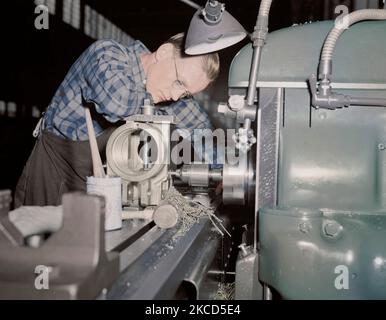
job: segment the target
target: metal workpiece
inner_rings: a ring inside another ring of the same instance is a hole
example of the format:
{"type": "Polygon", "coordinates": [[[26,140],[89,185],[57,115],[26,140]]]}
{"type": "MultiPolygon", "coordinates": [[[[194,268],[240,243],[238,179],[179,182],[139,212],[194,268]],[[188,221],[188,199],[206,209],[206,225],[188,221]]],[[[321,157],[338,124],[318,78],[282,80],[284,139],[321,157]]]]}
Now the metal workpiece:
{"type": "Polygon", "coordinates": [[[212,168],[209,173],[209,180],[215,182],[221,182],[223,177],[222,173],[222,169],[214,169],[212,168]]]}
{"type": "Polygon", "coordinates": [[[150,142],[152,138],[146,131],[142,131],[140,135],[140,138],[143,143],[142,148],[141,146],[139,154],[141,161],[142,159],[143,166],[143,170],[146,171],[151,169],[152,167],[152,163],[150,155],[151,151],[151,147],[150,142]]]}
{"type": "Polygon", "coordinates": [[[215,185],[222,181],[222,169],[211,168],[206,164],[190,164],[188,165],[184,165],[179,169],[175,171],[171,171],[170,174],[176,178],[177,178],[182,182],[190,186],[195,187],[207,187],[215,185]]]}
{"type": "Polygon", "coordinates": [[[0,238],[0,254],[1,258],[0,271],[0,299],[95,299],[102,290],[110,285],[119,274],[119,255],[114,252],[106,252],[105,246],[104,213],[104,198],[78,193],[63,195],[63,224],[61,229],[50,236],[41,246],[34,248],[23,246],[16,247],[0,238]]]}
{"type": "Polygon", "coordinates": [[[173,205],[165,203],[166,204],[162,204],[155,209],[153,215],[153,219],[154,221],[157,226],[163,229],[168,229],[173,227],[177,224],[179,216],[177,210],[173,205]]]}
{"type": "MultiPolygon", "coordinates": [[[[171,130],[172,122],[170,117],[156,116],[151,114],[151,110],[147,110],[146,114],[130,117],[126,124],[120,127],[113,132],[108,141],[106,150],[107,166],[107,173],[111,176],[120,176],[122,180],[122,201],[124,206],[143,207],[157,205],[161,202],[162,198],[161,196],[164,191],[169,190],[170,182],[168,173],[172,165],[170,161],[171,145],[171,130]]],[[[151,106],[145,106],[144,108],[151,108],[151,106]]]]}
{"type": "Polygon", "coordinates": [[[151,104],[149,99],[145,99],[144,104],[145,105],[141,107],[142,113],[143,115],[147,116],[151,116],[155,114],[155,106],[151,104]]]}
{"type": "Polygon", "coordinates": [[[196,164],[192,164],[190,165],[184,165],[182,168],[181,174],[180,176],[182,181],[186,182],[189,186],[199,186],[208,187],[209,185],[209,165],[203,164],[198,165],[196,164]]]}
{"type": "Polygon", "coordinates": [[[386,215],[382,212],[339,211],[330,209],[321,211],[317,214],[310,208],[310,215],[305,214],[306,210],[300,211],[289,209],[261,209],[259,223],[260,245],[259,279],[280,293],[281,297],[285,299],[386,299],[386,249],[385,245],[386,215]],[[298,226],[307,222],[309,226],[306,232],[302,231],[298,226]]]}
{"type": "Polygon", "coordinates": [[[195,290],[188,295],[189,299],[204,299],[209,297],[203,295],[203,286],[206,275],[211,265],[220,241],[220,235],[212,230],[213,226],[208,218],[203,217],[184,234],[177,236],[178,229],[172,228],[167,230],[154,227],[121,253],[121,259],[127,261],[122,267],[123,271],[104,296],[103,299],[142,299],[146,300],[157,299],[173,299],[179,289],[187,284],[195,290]],[[125,251],[132,253],[125,257],[125,251]]]}

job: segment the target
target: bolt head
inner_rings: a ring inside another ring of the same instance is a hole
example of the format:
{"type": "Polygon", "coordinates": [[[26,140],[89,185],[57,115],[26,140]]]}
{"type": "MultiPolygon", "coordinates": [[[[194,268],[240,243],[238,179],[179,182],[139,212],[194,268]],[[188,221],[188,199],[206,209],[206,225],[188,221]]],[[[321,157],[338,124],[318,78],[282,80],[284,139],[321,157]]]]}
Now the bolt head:
{"type": "Polygon", "coordinates": [[[330,237],[334,237],[338,236],[342,229],[343,229],[342,226],[335,222],[329,222],[324,225],[324,232],[326,236],[330,237]]]}
{"type": "Polygon", "coordinates": [[[300,223],[298,227],[301,232],[304,233],[308,233],[311,229],[312,227],[310,223],[308,222],[304,222],[300,223]]]}
{"type": "Polygon", "coordinates": [[[226,104],[220,103],[218,106],[218,112],[221,113],[226,113],[229,108],[228,107],[226,104]]]}

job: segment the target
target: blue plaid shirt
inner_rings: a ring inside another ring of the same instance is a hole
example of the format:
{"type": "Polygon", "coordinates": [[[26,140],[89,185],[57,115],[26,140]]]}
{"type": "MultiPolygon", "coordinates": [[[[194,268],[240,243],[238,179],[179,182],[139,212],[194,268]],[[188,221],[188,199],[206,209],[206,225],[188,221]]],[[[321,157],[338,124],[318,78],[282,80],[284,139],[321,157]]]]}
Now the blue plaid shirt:
{"type": "MultiPolygon", "coordinates": [[[[144,103],[144,99],[152,99],[151,95],[145,90],[145,74],[140,59],[141,54],[151,52],[139,41],[135,41],[132,45],[125,47],[112,40],[101,40],[92,44],[77,60],[70,69],[61,85],[56,92],[45,113],[42,129],[53,133],[61,137],[72,140],[87,140],[88,136],[84,110],[83,106],[84,102],[94,103],[96,111],[110,122],[114,123],[131,115],[140,113],[140,108],[144,103]]],[[[190,131],[197,129],[212,128],[208,115],[202,107],[193,99],[184,99],[163,107],[156,107],[157,114],[175,115],[177,129],[186,129],[190,131]]],[[[101,134],[105,128],[93,118],[94,129],[97,135],[101,134]]]]}

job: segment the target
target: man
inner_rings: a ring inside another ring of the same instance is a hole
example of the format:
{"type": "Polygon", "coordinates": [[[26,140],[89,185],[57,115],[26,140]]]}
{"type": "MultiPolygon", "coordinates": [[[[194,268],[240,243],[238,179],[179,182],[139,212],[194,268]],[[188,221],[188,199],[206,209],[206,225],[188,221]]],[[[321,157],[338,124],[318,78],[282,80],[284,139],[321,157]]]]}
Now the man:
{"type": "Polygon", "coordinates": [[[84,108],[89,107],[94,110],[93,121],[99,148],[103,156],[107,141],[113,129],[112,124],[131,115],[139,113],[145,99],[150,99],[155,105],[172,101],[176,102],[169,106],[160,106],[156,109],[157,114],[167,114],[176,116],[177,128],[191,130],[211,127],[209,119],[204,110],[190,96],[205,89],[217,77],[219,70],[219,59],[217,53],[198,56],[187,56],[183,54],[183,33],[170,38],[154,52],[150,52],[139,40],[126,48],[113,40],[103,40],[93,43],[78,59],[71,68],[55,94],[40,124],[37,134],[38,138],[17,185],[15,195],[15,208],[24,205],[60,205],[63,193],[76,190],[85,190],[86,177],[92,175],[92,164],[84,108]]]}

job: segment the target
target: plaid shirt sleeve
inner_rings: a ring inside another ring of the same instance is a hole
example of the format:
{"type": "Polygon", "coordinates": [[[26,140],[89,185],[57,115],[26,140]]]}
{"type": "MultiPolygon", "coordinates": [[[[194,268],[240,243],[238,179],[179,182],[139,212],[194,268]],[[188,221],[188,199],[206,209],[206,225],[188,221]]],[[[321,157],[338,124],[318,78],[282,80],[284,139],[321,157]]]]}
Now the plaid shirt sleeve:
{"type": "Polygon", "coordinates": [[[165,115],[174,115],[176,124],[176,129],[179,130],[181,136],[185,138],[192,135],[195,129],[214,129],[206,111],[199,104],[196,100],[192,99],[181,99],[165,107],[157,107],[157,113],[165,115]]]}
{"type": "Polygon", "coordinates": [[[109,40],[102,40],[90,45],[88,59],[83,73],[84,79],[87,84],[82,93],[83,98],[88,102],[94,103],[97,112],[103,115],[109,122],[115,122],[121,119],[140,112],[140,105],[137,100],[137,94],[134,79],[131,78],[131,66],[130,61],[134,57],[130,57],[125,51],[117,42],[109,40]]]}
{"type": "MultiPolygon", "coordinates": [[[[205,109],[201,107],[197,101],[193,99],[182,99],[167,107],[159,109],[159,113],[165,114],[174,115],[176,120],[176,128],[181,136],[185,139],[192,142],[201,140],[203,136],[207,136],[209,140],[213,138],[211,134],[214,128],[205,109]],[[208,129],[210,130],[203,130],[208,129]]],[[[210,147],[208,148],[202,148],[202,143],[193,143],[193,147],[199,159],[204,159],[205,163],[210,163],[215,165],[218,163],[223,163],[223,159],[217,159],[217,148],[210,147]],[[213,156],[214,163],[211,161],[213,156]]]]}

